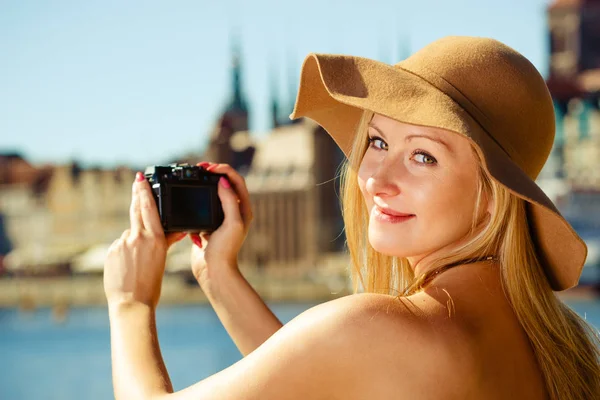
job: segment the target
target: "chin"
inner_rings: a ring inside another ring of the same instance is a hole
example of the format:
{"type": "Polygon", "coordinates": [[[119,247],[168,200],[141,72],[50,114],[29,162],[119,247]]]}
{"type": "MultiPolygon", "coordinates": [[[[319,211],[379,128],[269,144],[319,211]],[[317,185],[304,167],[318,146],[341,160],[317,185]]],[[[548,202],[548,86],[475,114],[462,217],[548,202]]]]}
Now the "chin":
{"type": "Polygon", "coordinates": [[[439,239],[432,233],[428,235],[415,235],[413,229],[408,230],[400,229],[388,229],[392,227],[381,226],[377,224],[370,224],[368,231],[368,239],[371,246],[377,252],[387,256],[394,256],[400,258],[421,258],[425,255],[430,254],[448,245],[450,243],[439,239]]]}
{"type": "Polygon", "coordinates": [[[368,236],[369,242],[372,248],[379,253],[389,256],[394,256],[402,258],[414,256],[415,254],[419,254],[419,249],[411,245],[414,239],[399,237],[401,236],[392,234],[394,233],[378,231],[374,232],[370,230],[368,236]]]}

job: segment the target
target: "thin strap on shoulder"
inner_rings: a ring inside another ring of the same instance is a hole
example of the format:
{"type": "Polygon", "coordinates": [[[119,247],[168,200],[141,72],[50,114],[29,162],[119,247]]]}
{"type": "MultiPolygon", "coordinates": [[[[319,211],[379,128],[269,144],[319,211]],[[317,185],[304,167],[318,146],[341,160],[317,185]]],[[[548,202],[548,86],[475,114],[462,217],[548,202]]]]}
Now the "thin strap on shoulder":
{"type": "Polygon", "coordinates": [[[429,275],[425,277],[424,281],[422,283],[421,287],[425,287],[427,285],[436,277],[440,274],[456,266],[470,264],[483,261],[498,261],[499,258],[494,255],[492,256],[486,256],[466,259],[460,260],[443,266],[438,269],[429,275]]]}

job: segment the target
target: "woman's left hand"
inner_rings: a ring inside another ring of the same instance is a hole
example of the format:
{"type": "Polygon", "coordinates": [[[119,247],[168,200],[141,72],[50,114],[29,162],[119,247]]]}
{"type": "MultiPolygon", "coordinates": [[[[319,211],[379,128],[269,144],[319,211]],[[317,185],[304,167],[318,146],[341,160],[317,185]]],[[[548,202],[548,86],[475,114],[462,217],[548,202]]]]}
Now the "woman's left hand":
{"type": "Polygon", "coordinates": [[[139,302],[155,308],[159,299],[167,252],[170,245],[185,237],[185,232],[178,233],[164,234],[155,202],[153,198],[149,184],[142,174],[138,172],[132,188],[132,200],[130,208],[130,219],[131,227],[124,232],[120,238],[113,242],[109,249],[104,268],[104,284],[105,294],[109,305],[121,302],[139,302]]]}

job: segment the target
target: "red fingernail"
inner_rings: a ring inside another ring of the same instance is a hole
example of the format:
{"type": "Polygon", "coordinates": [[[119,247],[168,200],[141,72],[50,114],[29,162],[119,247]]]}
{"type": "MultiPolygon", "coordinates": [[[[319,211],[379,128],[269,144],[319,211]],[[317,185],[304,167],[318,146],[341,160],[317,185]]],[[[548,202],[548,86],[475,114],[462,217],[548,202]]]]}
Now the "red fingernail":
{"type": "Polygon", "coordinates": [[[205,167],[211,164],[208,162],[200,162],[196,164],[198,165],[197,166],[201,167],[205,167]]]}
{"type": "Polygon", "coordinates": [[[141,172],[137,172],[136,175],[136,181],[140,182],[144,180],[145,179],[143,174],[141,172]]]}
{"type": "Polygon", "coordinates": [[[193,242],[196,245],[200,248],[202,248],[202,242],[200,238],[198,236],[194,235],[190,235],[193,242]]]}
{"type": "Polygon", "coordinates": [[[214,164],[210,163],[212,164],[210,165],[205,169],[208,171],[209,171],[214,168],[218,166],[218,164],[214,164]]]}
{"type": "Polygon", "coordinates": [[[226,188],[230,188],[231,186],[227,179],[223,177],[222,176],[219,180],[219,182],[222,186],[226,188]]]}

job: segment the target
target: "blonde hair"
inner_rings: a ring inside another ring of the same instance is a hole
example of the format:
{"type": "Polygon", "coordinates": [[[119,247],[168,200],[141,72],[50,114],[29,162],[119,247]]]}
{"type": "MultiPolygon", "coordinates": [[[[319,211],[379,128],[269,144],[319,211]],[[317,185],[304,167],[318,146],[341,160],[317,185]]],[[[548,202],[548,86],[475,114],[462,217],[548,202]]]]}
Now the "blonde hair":
{"type": "Polygon", "coordinates": [[[350,253],[352,269],[351,274],[355,292],[359,291],[407,296],[422,291],[437,273],[464,259],[497,255],[504,291],[531,344],[545,381],[545,385],[551,399],[569,400],[595,398],[600,392],[600,336],[594,329],[560,300],[552,290],[536,255],[533,243],[529,233],[526,210],[527,203],[490,178],[486,171],[481,166],[477,201],[471,230],[472,238],[447,256],[434,261],[428,273],[415,277],[407,259],[384,255],[374,250],[368,242],[368,212],[358,185],[357,172],[368,145],[367,126],[373,116],[373,112],[365,112],[360,120],[349,157],[343,169],[341,184],[341,198],[347,245],[350,253]],[[480,217],[483,196],[490,196],[493,200],[493,211],[488,220],[482,222],[480,217]]]}

